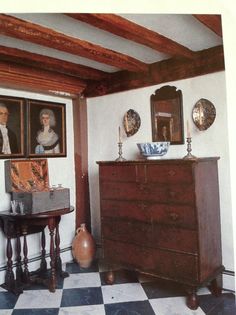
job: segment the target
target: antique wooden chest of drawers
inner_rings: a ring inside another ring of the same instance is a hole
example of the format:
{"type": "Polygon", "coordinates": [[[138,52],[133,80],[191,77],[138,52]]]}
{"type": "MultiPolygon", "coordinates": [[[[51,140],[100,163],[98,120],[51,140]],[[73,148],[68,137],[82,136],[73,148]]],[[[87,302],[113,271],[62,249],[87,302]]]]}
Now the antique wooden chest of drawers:
{"type": "Polygon", "coordinates": [[[217,163],[218,158],[202,158],[195,160],[174,159],[170,160],[111,162],[98,162],[99,168],[101,215],[102,246],[104,258],[108,261],[120,263],[128,268],[154,274],[162,278],[178,282],[186,286],[187,296],[187,305],[194,310],[198,305],[197,290],[199,286],[210,285],[213,293],[220,294],[219,278],[223,269],[221,253],[220,218],[218,178],[217,163]]]}

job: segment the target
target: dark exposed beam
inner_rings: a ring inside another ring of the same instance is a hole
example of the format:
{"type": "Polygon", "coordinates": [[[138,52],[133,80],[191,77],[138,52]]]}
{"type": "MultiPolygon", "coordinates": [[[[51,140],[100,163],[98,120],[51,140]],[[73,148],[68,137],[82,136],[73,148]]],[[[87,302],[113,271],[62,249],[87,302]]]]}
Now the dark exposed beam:
{"type": "Polygon", "coordinates": [[[21,64],[24,64],[29,66],[36,67],[47,70],[55,71],[61,73],[79,77],[85,79],[99,80],[110,77],[108,73],[85,66],[66,61],[59,59],[54,58],[43,55],[33,53],[15,48],[7,47],[0,45],[0,60],[3,60],[21,64]]]}
{"type": "Polygon", "coordinates": [[[168,54],[171,56],[181,56],[191,58],[194,56],[194,52],[178,43],[162,35],[137,24],[117,15],[111,14],[85,14],[73,13],[71,14],[66,14],[66,15],[78,20],[82,21],[109,32],[122,37],[146,46],[163,53],[168,54]]]}
{"type": "Polygon", "coordinates": [[[85,82],[77,78],[57,73],[53,73],[50,71],[36,69],[23,65],[11,63],[4,61],[0,61],[0,78],[1,86],[12,88],[17,88],[30,91],[45,92],[48,94],[52,94],[60,96],[71,97],[81,94],[86,86],[85,82]]]}
{"type": "Polygon", "coordinates": [[[149,86],[171,81],[175,81],[194,77],[224,70],[224,61],[223,46],[219,46],[197,52],[193,60],[183,58],[173,58],[152,64],[149,68],[149,74],[130,73],[126,71],[122,71],[113,75],[113,79],[109,80],[102,80],[99,84],[93,83],[88,84],[84,92],[85,97],[91,97],[124,91],[142,87],[149,86]]]}
{"type": "Polygon", "coordinates": [[[110,50],[83,40],[62,34],[51,29],[10,16],[4,14],[0,14],[0,34],[1,34],[27,41],[55,49],[94,60],[121,69],[125,69],[131,71],[147,71],[148,65],[127,55],[110,50]]]}
{"type": "Polygon", "coordinates": [[[222,37],[222,28],[221,17],[220,15],[198,14],[194,14],[193,16],[203,24],[213,31],[214,32],[219,36],[222,37]]]}

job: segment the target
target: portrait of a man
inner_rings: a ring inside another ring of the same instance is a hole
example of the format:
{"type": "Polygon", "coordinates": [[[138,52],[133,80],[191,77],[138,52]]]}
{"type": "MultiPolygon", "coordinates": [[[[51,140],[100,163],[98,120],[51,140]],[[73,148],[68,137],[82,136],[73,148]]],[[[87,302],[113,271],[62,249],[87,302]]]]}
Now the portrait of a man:
{"type": "Polygon", "coordinates": [[[0,157],[2,158],[13,155],[16,156],[24,156],[23,143],[24,139],[23,138],[23,101],[18,99],[13,99],[4,97],[0,97],[0,157]]]}

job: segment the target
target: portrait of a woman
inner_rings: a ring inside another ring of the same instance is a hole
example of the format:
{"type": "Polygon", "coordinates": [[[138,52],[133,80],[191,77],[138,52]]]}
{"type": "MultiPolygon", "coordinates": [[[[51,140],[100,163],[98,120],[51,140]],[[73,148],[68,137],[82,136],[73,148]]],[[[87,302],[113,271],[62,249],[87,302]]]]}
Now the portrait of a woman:
{"type": "Polygon", "coordinates": [[[40,111],[39,115],[39,119],[42,127],[37,133],[36,140],[37,140],[37,144],[35,148],[35,153],[38,154],[43,154],[60,153],[60,149],[59,138],[58,134],[54,131],[53,127],[57,126],[56,125],[56,119],[54,113],[51,109],[50,109],[45,108],[40,111]]]}
{"type": "Polygon", "coordinates": [[[38,156],[59,157],[66,156],[66,108],[64,103],[45,102],[40,100],[29,100],[27,104],[27,157],[33,157],[38,156]]]}

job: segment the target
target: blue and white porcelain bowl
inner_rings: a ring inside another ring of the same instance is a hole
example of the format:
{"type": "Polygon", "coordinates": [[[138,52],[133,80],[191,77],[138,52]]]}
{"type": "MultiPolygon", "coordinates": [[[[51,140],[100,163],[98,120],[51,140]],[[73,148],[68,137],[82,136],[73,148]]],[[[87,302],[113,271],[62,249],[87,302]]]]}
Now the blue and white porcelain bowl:
{"type": "Polygon", "coordinates": [[[149,142],[145,143],[137,143],[137,145],[141,154],[141,155],[150,160],[155,159],[153,160],[161,158],[162,156],[166,154],[169,148],[170,142],[149,142]]]}

